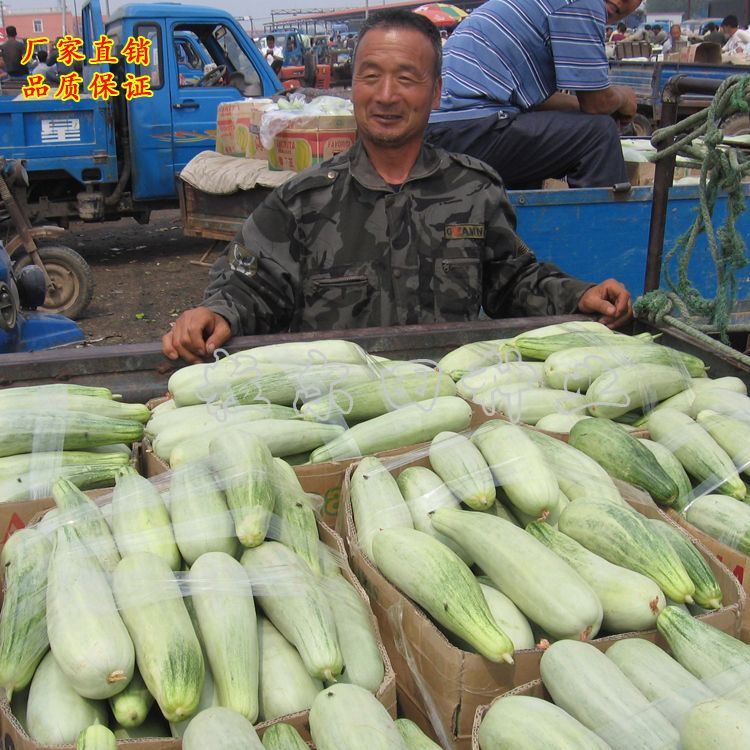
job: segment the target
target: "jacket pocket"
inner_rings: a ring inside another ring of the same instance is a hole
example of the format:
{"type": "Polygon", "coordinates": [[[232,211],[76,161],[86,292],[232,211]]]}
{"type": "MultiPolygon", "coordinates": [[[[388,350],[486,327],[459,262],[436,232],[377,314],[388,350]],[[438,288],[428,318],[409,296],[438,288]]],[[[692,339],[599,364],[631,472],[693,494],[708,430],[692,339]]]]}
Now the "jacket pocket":
{"type": "Polygon", "coordinates": [[[302,286],[304,301],[304,310],[302,318],[302,330],[319,330],[341,328],[364,327],[378,324],[371,322],[371,310],[377,287],[375,276],[372,271],[359,265],[355,272],[346,273],[346,269],[334,268],[330,274],[313,274],[304,279],[302,286]]]}
{"type": "Polygon", "coordinates": [[[481,294],[482,272],[480,259],[469,257],[443,257],[436,259],[434,281],[435,313],[436,319],[451,322],[477,319],[481,304],[481,294]]]}

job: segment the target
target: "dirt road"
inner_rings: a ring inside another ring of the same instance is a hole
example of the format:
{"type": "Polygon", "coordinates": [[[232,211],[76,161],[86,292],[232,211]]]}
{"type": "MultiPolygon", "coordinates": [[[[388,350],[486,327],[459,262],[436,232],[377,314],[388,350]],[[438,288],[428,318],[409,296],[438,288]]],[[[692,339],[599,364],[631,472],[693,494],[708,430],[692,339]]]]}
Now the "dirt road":
{"type": "Polygon", "coordinates": [[[94,299],[79,321],[88,342],[94,345],[107,345],[157,341],[168,328],[171,321],[184,309],[199,302],[208,279],[208,268],[194,265],[189,261],[197,261],[210,245],[210,240],[183,237],[178,210],[154,212],[151,224],[143,226],[131,219],[101,224],[73,223],[61,242],[80,252],[91,266],[95,281],[94,299]]]}

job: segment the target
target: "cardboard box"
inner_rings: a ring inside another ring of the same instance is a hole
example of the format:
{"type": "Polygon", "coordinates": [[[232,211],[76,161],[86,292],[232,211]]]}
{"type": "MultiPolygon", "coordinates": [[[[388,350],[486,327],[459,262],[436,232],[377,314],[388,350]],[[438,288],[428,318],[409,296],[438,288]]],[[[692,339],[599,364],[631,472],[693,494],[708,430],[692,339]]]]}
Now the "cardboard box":
{"type": "MultiPolygon", "coordinates": [[[[428,616],[386,580],[359,548],[351,509],[350,490],[351,467],[346,471],[337,528],[344,538],[351,566],[367,592],[398,678],[399,704],[406,716],[424,727],[431,725],[451,738],[458,750],[469,750],[475,709],[506,691],[537,678],[542,651],[538,649],[516,651],[513,665],[492,663],[479,655],[466,652],[452,645],[428,616]]],[[[697,548],[703,554],[720,584],[725,604],[720,610],[700,616],[702,620],[725,632],[739,636],[741,615],[745,600],[744,593],[729,571],[700,543],[697,548]]],[[[616,482],[620,490],[638,511],[649,517],[669,521],[653,503],[647,494],[621,482],[616,482]]],[[[658,642],[657,630],[641,632],[600,637],[591,642],[597,645],[625,637],[638,637],[658,642]]],[[[396,476],[405,468],[416,465],[429,466],[428,458],[420,457],[415,460],[401,463],[390,470],[396,476]]]]}
{"type": "MultiPolygon", "coordinates": [[[[0,698],[0,727],[2,731],[2,747],[17,750],[47,750],[47,746],[43,746],[30,738],[11,713],[9,706],[3,694],[0,698]]],[[[378,623],[372,612],[370,617],[378,642],[379,649],[384,662],[384,678],[376,696],[394,720],[397,715],[396,692],[396,677],[387,652],[379,633],[378,623]]],[[[341,561],[341,573],[355,589],[370,609],[370,602],[364,590],[346,562],[345,548],[342,539],[335,531],[324,524],[319,523],[318,528],[321,541],[333,550],[337,559],[341,561]]],[[[266,729],[276,723],[284,722],[293,725],[307,742],[311,741],[309,722],[309,711],[303,711],[254,725],[260,738],[266,729]]],[[[125,746],[141,750],[179,750],[182,744],[179,739],[154,739],[147,740],[119,741],[125,746]]],[[[72,745],[54,747],[73,747],[72,745]]]]}
{"type": "Polygon", "coordinates": [[[356,140],[356,123],[353,115],[322,115],[318,116],[300,116],[292,126],[286,128],[275,136],[273,145],[268,153],[268,162],[270,170],[290,170],[298,172],[327,160],[353,146],[356,140]]]}
{"type": "Polygon", "coordinates": [[[241,101],[223,102],[219,104],[217,112],[216,151],[225,155],[266,160],[269,152],[263,147],[259,137],[261,117],[269,105],[273,103],[271,99],[250,99],[241,101]]]}
{"type": "MultiPolygon", "coordinates": [[[[750,595],[750,557],[720,542],[689,523],[684,517],[674,510],[666,510],[667,517],[676,524],[691,537],[696,540],[706,548],[714,555],[732,572],[743,589],[746,595],[750,595]]],[[[750,611],[746,608],[743,612],[742,627],[750,630],[750,611]]]]}

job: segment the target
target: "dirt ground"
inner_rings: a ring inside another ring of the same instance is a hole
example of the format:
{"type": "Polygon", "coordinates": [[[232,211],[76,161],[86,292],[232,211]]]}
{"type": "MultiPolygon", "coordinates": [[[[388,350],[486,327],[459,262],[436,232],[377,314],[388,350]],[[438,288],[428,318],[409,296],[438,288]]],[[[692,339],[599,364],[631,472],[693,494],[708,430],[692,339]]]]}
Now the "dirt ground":
{"type": "MultiPolygon", "coordinates": [[[[80,252],[92,268],[95,284],[93,301],[78,322],[85,334],[87,342],[93,345],[108,345],[157,341],[168,328],[170,323],[184,309],[199,302],[208,279],[208,268],[192,264],[211,246],[211,240],[183,236],[178,210],[154,212],[150,224],[143,226],[129,218],[102,224],[73,223],[61,242],[80,252]]],[[[216,257],[214,252],[208,262],[216,257]]]]}

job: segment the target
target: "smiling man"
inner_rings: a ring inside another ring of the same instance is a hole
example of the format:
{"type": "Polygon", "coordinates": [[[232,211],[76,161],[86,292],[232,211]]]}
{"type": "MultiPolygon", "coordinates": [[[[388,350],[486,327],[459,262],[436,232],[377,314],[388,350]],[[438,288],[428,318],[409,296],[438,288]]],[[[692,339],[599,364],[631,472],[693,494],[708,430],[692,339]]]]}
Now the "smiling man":
{"type": "Polygon", "coordinates": [[[296,176],[275,190],[254,212],[212,270],[212,279],[201,305],[182,314],[163,339],[164,354],[192,362],[211,354],[232,335],[466,321],[477,319],[481,308],[492,317],[593,313],[615,328],[631,316],[630,294],[613,278],[596,285],[570,277],[552,265],[537,262],[515,233],[515,217],[498,175],[490,168],[473,158],[425,146],[423,136],[427,121],[440,96],[441,43],[437,29],[424,17],[396,9],[373,13],[362,28],[355,53],[352,95],[359,137],[352,149],[296,176]]]}
{"type": "Polygon", "coordinates": [[[427,141],[448,150],[471,154],[496,168],[508,188],[540,188],[543,178],[567,178],[570,187],[607,187],[628,180],[618,138],[617,121],[628,122],[636,114],[636,99],[632,88],[610,85],[605,47],[605,24],[616,24],[640,6],[640,0],[489,0],[461,22],[444,47],[443,88],[439,110],[431,116],[427,141]]]}

